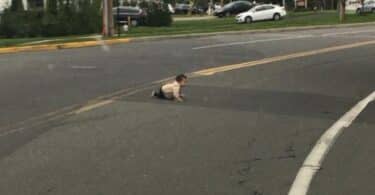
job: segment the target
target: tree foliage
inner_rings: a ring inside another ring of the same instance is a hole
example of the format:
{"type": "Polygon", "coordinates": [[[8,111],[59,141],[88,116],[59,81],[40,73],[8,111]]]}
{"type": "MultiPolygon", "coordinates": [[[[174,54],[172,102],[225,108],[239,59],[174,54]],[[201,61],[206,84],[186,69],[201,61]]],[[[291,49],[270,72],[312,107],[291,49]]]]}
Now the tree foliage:
{"type": "Polygon", "coordinates": [[[24,9],[22,0],[12,0],[11,3],[10,10],[14,12],[23,11],[24,9]]]}
{"type": "Polygon", "coordinates": [[[172,17],[167,7],[167,4],[160,4],[152,2],[150,2],[151,3],[148,3],[146,9],[145,7],[146,12],[146,16],[145,23],[146,26],[170,26],[172,23],[172,17]]]}
{"type": "MultiPolygon", "coordinates": [[[[0,22],[0,36],[11,37],[25,37],[48,36],[54,36],[71,35],[95,33],[100,32],[102,23],[100,5],[101,7],[101,0],[81,0],[78,2],[73,2],[72,0],[68,3],[63,3],[68,1],[58,0],[49,0],[47,4],[47,10],[37,10],[23,11],[22,9],[16,8],[11,6],[9,9],[5,10],[0,22]]],[[[17,1],[19,0],[12,0],[17,1]]]]}

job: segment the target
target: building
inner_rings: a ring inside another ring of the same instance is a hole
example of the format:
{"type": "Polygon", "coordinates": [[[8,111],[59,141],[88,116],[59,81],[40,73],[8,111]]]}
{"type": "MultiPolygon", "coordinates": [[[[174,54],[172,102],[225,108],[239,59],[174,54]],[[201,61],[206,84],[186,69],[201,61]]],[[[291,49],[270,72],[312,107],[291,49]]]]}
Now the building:
{"type": "MultiPolygon", "coordinates": [[[[47,0],[22,0],[23,2],[24,9],[27,10],[31,8],[44,8],[47,2],[47,0]]],[[[12,0],[0,0],[0,11],[1,11],[10,6],[12,0]]]]}
{"type": "Polygon", "coordinates": [[[10,0],[0,0],[0,13],[2,11],[9,6],[10,2],[10,0]]]}

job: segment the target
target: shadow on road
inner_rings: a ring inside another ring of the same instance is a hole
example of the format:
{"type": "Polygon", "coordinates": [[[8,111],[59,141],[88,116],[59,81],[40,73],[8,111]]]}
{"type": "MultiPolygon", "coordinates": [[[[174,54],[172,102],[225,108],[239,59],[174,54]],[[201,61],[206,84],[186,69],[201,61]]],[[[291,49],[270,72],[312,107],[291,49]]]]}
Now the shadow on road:
{"type": "MultiPolygon", "coordinates": [[[[177,103],[166,101],[160,101],[149,97],[149,91],[144,91],[123,99],[124,101],[147,102],[159,104],[175,104],[179,106],[192,106],[205,107],[217,109],[228,109],[241,111],[260,112],[268,113],[278,115],[298,116],[299,117],[313,118],[330,119],[335,120],[340,117],[359,101],[358,99],[330,96],[318,94],[296,92],[278,91],[270,91],[251,89],[244,89],[224,87],[217,87],[194,86],[186,87],[187,101],[183,103],[177,103]]],[[[370,114],[365,114],[357,121],[369,123],[375,123],[374,119],[370,117],[373,112],[374,108],[370,105],[367,112],[370,114]]]]}

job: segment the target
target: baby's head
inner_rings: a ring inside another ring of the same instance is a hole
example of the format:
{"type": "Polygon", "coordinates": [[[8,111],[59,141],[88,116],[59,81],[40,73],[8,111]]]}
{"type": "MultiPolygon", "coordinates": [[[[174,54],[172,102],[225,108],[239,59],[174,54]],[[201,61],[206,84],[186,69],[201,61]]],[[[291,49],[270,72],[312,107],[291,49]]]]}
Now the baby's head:
{"type": "Polygon", "coordinates": [[[177,75],[175,79],[181,86],[184,86],[186,84],[187,80],[187,76],[183,74],[179,74],[181,75],[177,75]]]}

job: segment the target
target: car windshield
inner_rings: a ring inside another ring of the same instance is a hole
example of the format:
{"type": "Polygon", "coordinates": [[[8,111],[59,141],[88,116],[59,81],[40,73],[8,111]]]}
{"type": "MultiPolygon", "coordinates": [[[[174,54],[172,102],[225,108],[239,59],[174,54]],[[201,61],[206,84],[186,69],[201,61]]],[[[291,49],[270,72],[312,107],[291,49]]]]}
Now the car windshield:
{"type": "Polygon", "coordinates": [[[252,8],[248,11],[250,12],[254,12],[259,8],[261,8],[261,6],[256,6],[252,8]]]}

